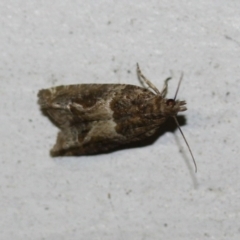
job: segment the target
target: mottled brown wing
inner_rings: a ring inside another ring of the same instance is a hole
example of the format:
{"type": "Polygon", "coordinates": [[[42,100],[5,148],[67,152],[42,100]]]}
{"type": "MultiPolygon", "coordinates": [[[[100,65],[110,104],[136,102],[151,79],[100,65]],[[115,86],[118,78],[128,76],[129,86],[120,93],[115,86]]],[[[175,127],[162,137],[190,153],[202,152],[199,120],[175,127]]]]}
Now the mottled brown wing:
{"type": "Polygon", "coordinates": [[[39,103],[42,109],[53,121],[61,130],[58,135],[57,141],[51,152],[51,156],[68,155],[81,155],[92,154],[109,151],[121,145],[140,140],[153,134],[158,127],[166,118],[155,118],[153,112],[158,108],[158,104],[153,107],[153,101],[157,102],[161,101],[161,97],[157,96],[147,89],[132,85],[114,84],[82,84],[78,85],[61,86],[39,91],[39,103]]]}
{"type": "Polygon", "coordinates": [[[121,134],[116,132],[116,124],[111,120],[106,121],[95,121],[95,122],[78,125],[64,129],[58,133],[58,135],[56,143],[50,152],[53,157],[60,156],[71,156],[90,155],[94,154],[107,152],[115,149],[127,144],[135,142],[150,136],[157,130],[158,126],[150,126],[146,128],[139,128],[130,135],[125,136],[121,134]]]}
{"type": "Polygon", "coordinates": [[[122,85],[110,85],[84,84],[76,85],[60,86],[53,88],[40,90],[38,94],[39,99],[39,103],[44,113],[49,116],[58,127],[63,128],[70,126],[76,123],[87,121],[93,121],[108,118],[110,118],[109,111],[105,108],[106,102],[109,97],[109,94],[112,95],[115,89],[119,89],[122,85]]]}
{"type": "Polygon", "coordinates": [[[155,95],[146,89],[141,88],[137,86],[118,84],[81,84],[77,85],[60,86],[53,88],[40,90],[38,94],[40,106],[44,113],[49,116],[56,125],[61,128],[64,128],[80,122],[96,121],[110,119],[112,118],[114,111],[111,106],[112,101],[115,105],[116,101],[120,103],[119,99],[122,99],[122,103],[126,109],[126,113],[129,113],[128,109],[136,97],[136,96],[143,95],[142,92],[146,95],[145,99],[155,95]]]}

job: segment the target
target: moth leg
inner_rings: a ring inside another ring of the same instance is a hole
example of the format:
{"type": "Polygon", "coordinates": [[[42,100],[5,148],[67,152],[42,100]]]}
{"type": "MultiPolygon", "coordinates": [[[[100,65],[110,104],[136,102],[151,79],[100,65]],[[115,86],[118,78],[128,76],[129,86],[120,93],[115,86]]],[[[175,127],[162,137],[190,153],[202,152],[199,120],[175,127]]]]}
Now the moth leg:
{"type": "Polygon", "coordinates": [[[164,85],[162,90],[160,94],[163,98],[165,98],[167,94],[168,88],[168,81],[172,78],[170,77],[168,78],[164,81],[164,85]]]}
{"type": "Polygon", "coordinates": [[[161,94],[158,89],[153,85],[155,84],[152,84],[150,80],[149,80],[143,75],[141,71],[138,62],[137,64],[137,74],[140,81],[144,82],[153,90],[159,95],[161,94]]]}

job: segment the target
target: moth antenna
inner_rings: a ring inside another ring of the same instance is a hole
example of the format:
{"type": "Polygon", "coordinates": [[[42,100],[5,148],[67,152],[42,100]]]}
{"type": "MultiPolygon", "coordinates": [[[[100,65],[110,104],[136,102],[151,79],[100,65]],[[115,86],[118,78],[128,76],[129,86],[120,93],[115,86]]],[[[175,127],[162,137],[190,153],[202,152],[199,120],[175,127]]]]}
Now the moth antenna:
{"type": "Polygon", "coordinates": [[[178,85],[174,98],[174,102],[175,101],[180,87],[183,77],[183,73],[182,71],[181,75],[178,85]]]}
{"type": "Polygon", "coordinates": [[[168,90],[168,81],[171,80],[171,77],[169,77],[165,80],[164,85],[164,86],[162,90],[160,95],[164,98],[166,97],[168,90]]]}
{"type": "Polygon", "coordinates": [[[195,168],[195,172],[197,172],[197,165],[194,157],[190,147],[181,129],[176,117],[174,115],[173,117],[181,134],[187,146],[192,158],[195,168]]]}

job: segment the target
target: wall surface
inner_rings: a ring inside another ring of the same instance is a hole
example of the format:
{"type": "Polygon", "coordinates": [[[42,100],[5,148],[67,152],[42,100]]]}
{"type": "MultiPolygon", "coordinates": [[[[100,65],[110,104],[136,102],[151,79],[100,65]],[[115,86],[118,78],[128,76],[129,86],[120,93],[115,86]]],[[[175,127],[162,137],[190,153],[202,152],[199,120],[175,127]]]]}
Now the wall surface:
{"type": "Polygon", "coordinates": [[[240,169],[239,162],[240,148],[240,94],[240,1],[196,1],[192,0],[108,1],[79,0],[71,1],[2,0],[0,4],[0,125],[0,201],[0,239],[29,240],[47,239],[54,240],[96,239],[111,240],[205,239],[230,240],[238,239],[240,232],[240,186],[239,181],[240,169]],[[195,175],[193,164],[185,143],[178,130],[171,131],[167,127],[156,141],[149,145],[115,151],[111,153],[94,156],[51,158],[48,151],[54,143],[58,130],[41,112],[37,103],[37,94],[40,89],[60,85],[90,83],[126,83],[140,86],[136,73],[136,61],[144,73],[161,91],[164,79],[170,76],[168,97],[173,98],[182,70],[185,75],[177,98],[187,101],[188,111],[182,113],[186,120],[181,126],[196,159],[199,171],[195,175]]]}

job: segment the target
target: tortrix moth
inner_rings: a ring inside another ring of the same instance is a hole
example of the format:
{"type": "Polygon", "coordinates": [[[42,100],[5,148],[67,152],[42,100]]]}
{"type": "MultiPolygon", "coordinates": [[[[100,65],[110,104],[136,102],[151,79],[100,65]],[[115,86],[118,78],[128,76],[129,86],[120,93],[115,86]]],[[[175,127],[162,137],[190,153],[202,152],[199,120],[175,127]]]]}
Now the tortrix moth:
{"type": "Polygon", "coordinates": [[[176,98],[182,78],[181,76],[174,99],[167,99],[166,96],[168,87],[167,82],[170,78],[166,79],[164,86],[161,92],[142,74],[137,63],[137,73],[139,80],[148,85],[149,89],[127,84],[86,84],[59,86],[47,89],[40,90],[38,94],[40,107],[43,111],[55,124],[61,130],[58,134],[57,141],[50,153],[53,156],[61,156],[86,155],[100,153],[115,149],[120,146],[145,139],[153,135],[158,129],[161,124],[169,117],[173,117],[187,145],[195,165],[195,171],[197,168],[193,155],[176,119],[177,113],[187,110],[185,101],[176,100],[176,98]]]}

